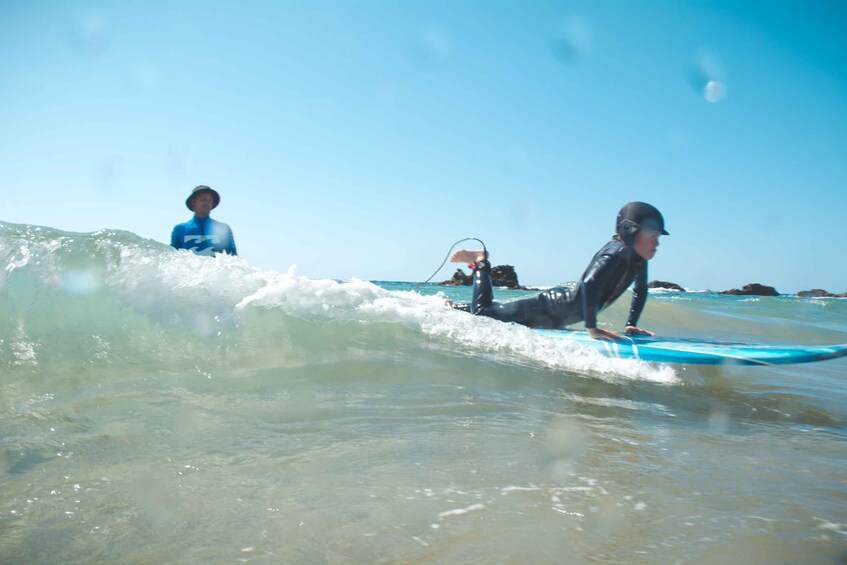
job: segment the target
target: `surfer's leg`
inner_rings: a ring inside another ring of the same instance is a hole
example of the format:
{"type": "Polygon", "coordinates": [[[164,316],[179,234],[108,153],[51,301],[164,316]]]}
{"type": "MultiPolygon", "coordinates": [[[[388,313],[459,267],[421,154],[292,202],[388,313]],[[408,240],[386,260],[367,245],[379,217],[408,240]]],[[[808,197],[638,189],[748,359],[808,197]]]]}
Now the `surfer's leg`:
{"type": "Polygon", "coordinates": [[[491,278],[491,265],[483,251],[474,251],[460,250],[450,258],[456,262],[463,262],[467,260],[473,260],[473,292],[470,312],[474,314],[489,317],[506,322],[513,322],[532,327],[545,328],[556,327],[555,321],[551,314],[548,297],[543,293],[529,298],[514,300],[505,303],[495,302],[493,298],[493,286],[491,278]]]}
{"type": "Polygon", "coordinates": [[[581,304],[576,302],[574,294],[568,288],[562,287],[553,287],[541,293],[540,295],[546,306],[547,312],[552,322],[552,328],[561,328],[582,320],[581,308],[581,304]]]}
{"type": "MultiPolygon", "coordinates": [[[[474,260],[472,266],[473,270],[472,277],[472,299],[471,304],[456,304],[451,301],[448,305],[455,309],[466,311],[476,315],[480,315],[500,319],[502,305],[493,301],[493,289],[491,277],[491,266],[487,259],[474,260]]],[[[475,252],[460,251],[467,254],[460,257],[470,258],[472,253],[475,258],[475,252]]]]}
{"type": "Polygon", "coordinates": [[[491,265],[487,260],[475,261],[473,276],[473,289],[472,312],[477,315],[482,315],[506,322],[513,322],[532,327],[541,327],[548,328],[553,326],[549,313],[546,296],[542,294],[533,297],[509,301],[504,303],[493,301],[493,287],[491,277],[491,265]]]}
{"type": "Polygon", "coordinates": [[[543,293],[531,297],[500,303],[495,303],[481,313],[505,322],[512,322],[534,328],[556,328],[556,321],[551,315],[547,299],[543,293]]]}
{"type": "Polygon", "coordinates": [[[483,310],[491,306],[493,302],[493,291],[491,277],[491,267],[490,262],[486,259],[474,261],[473,280],[473,294],[471,308],[471,312],[478,315],[483,314],[483,310]]]}
{"type": "Polygon", "coordinates": [[[454,252],[450,257],[450,261],[454,263],[468,263],[473,270],[473,296],[471,304],[457,304],[450,300],[445,301],[446,305],[456,309],[475,314],[479,314],[477,305],[487,306],[491,305],[493,298],[490,274],[490,265],[487,260],[487,252],[483,250],[471,250],[461,249],[454,252]]]}

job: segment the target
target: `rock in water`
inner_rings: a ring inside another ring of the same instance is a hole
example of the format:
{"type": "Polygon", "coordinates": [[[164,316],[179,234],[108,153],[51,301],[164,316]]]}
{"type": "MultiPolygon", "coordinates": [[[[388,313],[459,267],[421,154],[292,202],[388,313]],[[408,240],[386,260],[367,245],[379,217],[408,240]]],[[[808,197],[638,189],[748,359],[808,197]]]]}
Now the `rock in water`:
{"type": "Polygon", "coordinates": [[[847,293],[842,293],[834,294],[822,289],[810,289],[812,290],[801,291],[797,293],[797,296],[802,297],[847,297],[847,293]]]}
{"type": "Polygon", "coordinates": [[[760,283],[750,283],[745,285],[740,289],[733,289],[719,292],[719,294],[734,295],[765,296],[779,296],[780,294],[774,287],[758,284],[760,283]]]}
{"type": "Polygon", "coordinates": [[[512,289],[523,289],[523,287],[519,284],[517,275],[512,265],[499,265],[492,268],[491,274],[492,278],[492,285],[500,287],[506,287],[512,289]]]}
{"type": "Polygon", "coordinates": [[[676,283],[663,281],[654,280],[648,283],[648,288],[656,288],[676,290],[681,292],[685,292],[685,289],[676,283]]]}
{"type": "Polygon", "coordinates": [[[456,286],[470,286],[472,283],[472,276],[465,274],[461,269],[457,269],[450,280],[444,281],[439,284],[441,285],[456,286]]]}

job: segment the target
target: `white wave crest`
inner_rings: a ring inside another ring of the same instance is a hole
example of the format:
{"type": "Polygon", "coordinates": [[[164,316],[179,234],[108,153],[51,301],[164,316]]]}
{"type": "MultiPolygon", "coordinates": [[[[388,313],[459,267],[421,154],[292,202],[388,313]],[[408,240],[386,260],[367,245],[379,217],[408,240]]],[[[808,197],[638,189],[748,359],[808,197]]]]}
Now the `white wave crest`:
{"type": "Polygon", "coordinates": [[[239,312],[249,307],[278,308],[288,314],[304,318],[368,323],[385,322],[400,323],[451,343],[465,351],[495,354],[549,368],[593,375],[609,380],[638,379],[664,383],[677,382],[677,376],[670,366],[658,366],[638,361],[607,358],[595,351],[552,337],[542,335],[526,327],[471,315],[445,306],[443,295],[423,296],[414,291],[389,291],[367,281],[355,280],[344,282],[295,276],[291,268],[286,275],[280,275],[259,290],[241,300],[236,307],[239,312]]]}

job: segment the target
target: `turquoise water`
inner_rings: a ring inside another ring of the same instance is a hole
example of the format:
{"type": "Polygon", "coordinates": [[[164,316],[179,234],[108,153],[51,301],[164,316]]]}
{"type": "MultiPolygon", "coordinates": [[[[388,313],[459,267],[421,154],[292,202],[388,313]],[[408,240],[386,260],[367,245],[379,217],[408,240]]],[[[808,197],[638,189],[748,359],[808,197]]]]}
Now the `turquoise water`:
{"type": "MultiPolygon", "coordinates": [[[[335,281],[255,269],[236,257],[201,258],[125,232],[66,233],[48,228],[0,224],[0,562],[67,563],[255,562],[260,563],[597,563],[841,563],[847,556],[847,359],[784,367],[685,367],[612,360],[527,330],[444,308],[443,298],[468,299],[470,290],[397,282],[335,281]]],[[[665,335],[777,343],[847,343],[847,299],[755,298],[667,292],[651,294],[641,325],[665,335]]],[[[626,298],[601,315],[601,323],[613,328],[626,317],[626,298]]],[[[499,299],[526,294],[502,290],[499,299]]]]}

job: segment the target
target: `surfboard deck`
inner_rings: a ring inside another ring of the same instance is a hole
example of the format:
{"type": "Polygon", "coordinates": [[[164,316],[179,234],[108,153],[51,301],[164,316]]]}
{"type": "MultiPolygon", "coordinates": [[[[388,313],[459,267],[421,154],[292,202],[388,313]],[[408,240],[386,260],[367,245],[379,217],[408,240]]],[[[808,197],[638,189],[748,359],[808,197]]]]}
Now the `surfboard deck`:
{"type": "Polygon", "coordinates": [[[584,331],[537,329],[541,334],[567,340],[596,350],[609,357],[669,363],[713,365],[720,364],[755,365],[777,365],[815,362],[847,356],[847,344],[814,346],[794,345],[770,345],[738,343],[655,336],[627,336],[618,341],[595,340],[584,331]]]}

